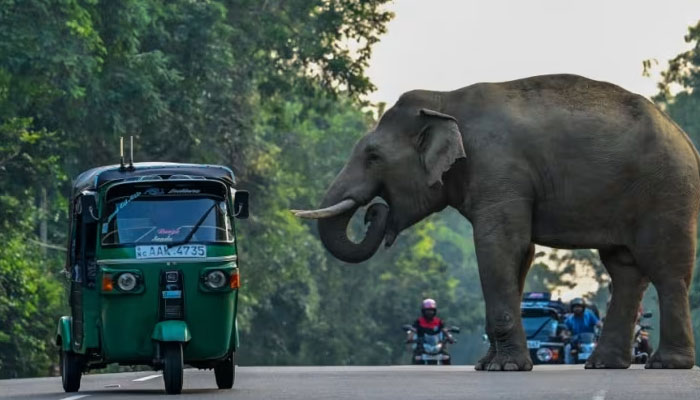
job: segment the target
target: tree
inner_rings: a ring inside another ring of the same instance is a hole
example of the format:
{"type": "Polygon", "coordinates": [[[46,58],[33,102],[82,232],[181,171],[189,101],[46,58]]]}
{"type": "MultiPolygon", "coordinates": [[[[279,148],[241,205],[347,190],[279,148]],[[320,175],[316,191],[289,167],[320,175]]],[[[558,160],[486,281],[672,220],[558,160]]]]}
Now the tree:
{"type": "Polygon", "coordinates": [[[12,118],[0,125],[0,240],[3,244],[0,249],[0,379],[36,375],[44,375],[52,372],[55,352],[53,346],[56,322],[63,304],[61,300],[62,285],[57,284],[58,259],[43,256],[37,241],[35,229],[40,218],[50,219],[53,224],[64,220],[65,214],[57,209],[63,202],[59,200],[56,207],[49,210],[40,210],[30,201],[38,196],[41,189],[54,191],[64,177],[60,172],[56,173],[57,159],[53,154],[56,150],[55,135],[42,131],[30,131],[31,119],[12,118]]]}

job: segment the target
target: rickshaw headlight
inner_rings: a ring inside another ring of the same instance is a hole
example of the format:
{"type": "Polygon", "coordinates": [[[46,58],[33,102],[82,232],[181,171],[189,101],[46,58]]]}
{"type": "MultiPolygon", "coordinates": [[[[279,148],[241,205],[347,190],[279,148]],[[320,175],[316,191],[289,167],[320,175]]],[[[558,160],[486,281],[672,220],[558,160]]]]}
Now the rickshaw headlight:
{"type": "Polygon", "coordinates": [[[130,291],[134,289],[137,285],[137,278],[134,274],[127,272],[120,274],[117,280],[117,284],[120,290],[125,291],[130,291]]]}
{"type": "Polygon", "coordinates": [[[209,288],[216,289],[222,288],[228,281],[226,275],[222,271],[218,270],[213,271],[209,272],[205,275],[205,283],[209,288]]]}

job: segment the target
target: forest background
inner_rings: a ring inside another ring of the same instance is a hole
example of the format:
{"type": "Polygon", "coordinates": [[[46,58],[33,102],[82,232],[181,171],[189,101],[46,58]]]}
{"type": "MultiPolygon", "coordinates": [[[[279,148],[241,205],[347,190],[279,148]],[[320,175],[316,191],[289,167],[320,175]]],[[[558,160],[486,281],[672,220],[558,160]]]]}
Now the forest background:
{"type": "MultiPolygon", "coordinates": [[[[240,188],[251,191],[251,218],[238,224],[243,282],[239,319],[242,345],[236,359],[240,365],[358,365],[407,363],[408,359],[400,326],[416,317],[422,297],[437,299],[441,316],[464,331],[453,351],[456,363],[473,363],[485,349],[482,341],[484,311],[470,224],[451,209],[430,217],[402,234],[394,246],[360,265],[348,265],[335,260],[320,246],[315,224],[292,217],[289,208],[315,208],[354,144],[374,123],[386,105],[365,100],[375,88],[366,73],[373,46],[382,38],[393,15],[386,6],[389,0],[214,0],[204,1],[0,0],[0,378],[52,375],[56,373],[55,327],[59,316],[68,313],[64,265],[67,222],[67,197],[72,178],[85,169],[117,162],[119,136],[136,136],[135,159],[224,164],[234,168],[240,188]]],[[[700,22],[684,37],[691,49],[671,60],[659,83],[659,93],[652,99],[678,122],[697,144],[700,140],[700,66],[700,22]]],[[[594,276],[600,284],[585,296],[604,308],[608,280],[594,251],[540,251],[527,280],[527,290],[553,290],[556,296],[575,286],[582,276],[594,276]]],[[[691,294],[695,333],[700,333],[700,275],[696,271],[691,294]]],[[[652,289],[645,298],[645,306],[654,310],[655,295],[652,289]]]]}

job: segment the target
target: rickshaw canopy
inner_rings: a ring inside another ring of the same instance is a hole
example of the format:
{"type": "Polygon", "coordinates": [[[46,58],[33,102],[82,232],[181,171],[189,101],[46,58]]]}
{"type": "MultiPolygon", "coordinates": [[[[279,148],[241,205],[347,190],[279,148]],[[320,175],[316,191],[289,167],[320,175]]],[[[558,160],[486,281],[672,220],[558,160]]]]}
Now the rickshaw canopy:
{"type": "Polygon", "coordinates": [[[157,176],[161,179],[168,179],[175,176],[201,177],[207,179],[215,179],[220,180],[229,185],[235,184],[235,178],[233,172],[227,167],[219,165],[208,165],[162,162],[142,162],[133,164],[133,168],[129,166],[122,168],[119,164],[94,168],[84,172],[75,179],[72,190],[72,197],[74,198],[84,191],[94,191],[106,184],[115,182],[142,179],[157,176]]]}

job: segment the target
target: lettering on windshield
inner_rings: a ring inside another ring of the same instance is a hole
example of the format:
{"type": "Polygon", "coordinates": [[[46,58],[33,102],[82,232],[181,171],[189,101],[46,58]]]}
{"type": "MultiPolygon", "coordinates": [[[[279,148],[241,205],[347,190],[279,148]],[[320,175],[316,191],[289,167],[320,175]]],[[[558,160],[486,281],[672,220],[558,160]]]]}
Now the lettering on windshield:
{"type": "Polygon", "coordinates": [[[115,209],[108,217],[105,224],[104,223],[103,227],[108,225],[111,221],[124,207],[137,198],[141,196],[142,192],[136,192],[130,196],[126,199],[116,205],[115,209]]]}
{"type": "Polygon", "coordinates": [[[143,192],[147,195],[152,196],[156,196],[164,194],[164,193],[163,189],[159,188],[150,188],[143,192]]]}
{"type": "Polygon", "coordinates": [[[151,239],[151,241],[156,242],[170,242],[174,241],[173,235],[178,235],[181,231],[181,227],[179,227],[174,229],[170,229],[162,228],[157,230],[157,234],[156,236],[151,239]],[[168,236],[162,237],[157,235],[166,235],[168,236]]]}
{"type": "Polygon", "coordinates": [[[197,194],[201,193],[201,190],[197,189],[177,188],[173,188],[167,193],[170,194],[197,194]]]}

